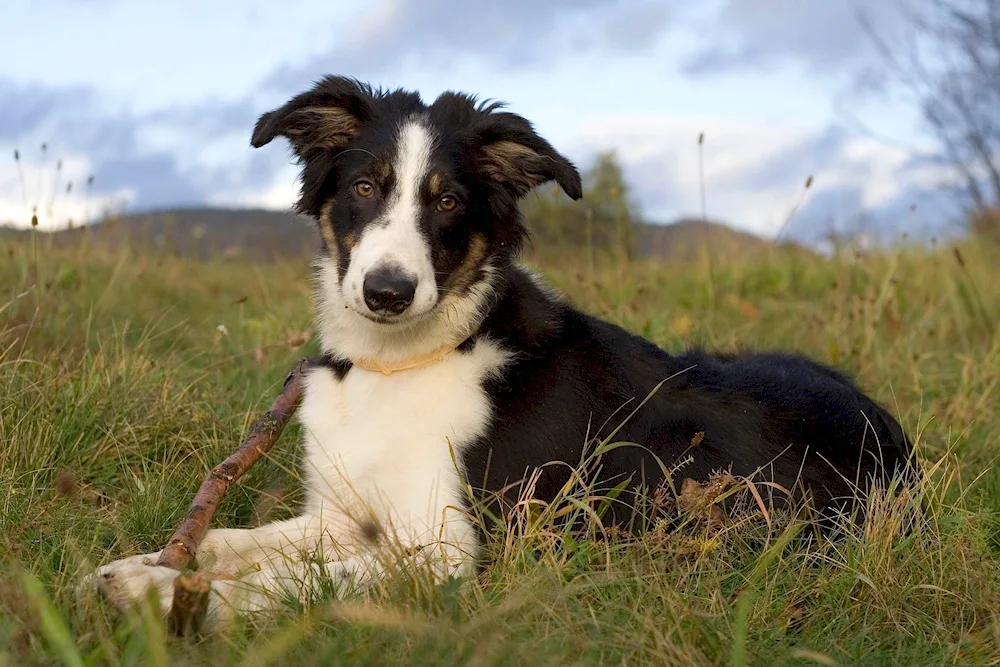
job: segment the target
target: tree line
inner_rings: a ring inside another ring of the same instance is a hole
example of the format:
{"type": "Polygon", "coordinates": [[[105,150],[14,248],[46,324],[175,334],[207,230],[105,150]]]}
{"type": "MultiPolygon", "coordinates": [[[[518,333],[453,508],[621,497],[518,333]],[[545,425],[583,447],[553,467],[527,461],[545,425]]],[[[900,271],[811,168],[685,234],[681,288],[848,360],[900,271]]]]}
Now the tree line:
{"type": "Polygon", "coordinates": [[[613,250],[630,259],[635,255],[639,218],[639,210],[624,176],[622,168],[615,151],[606,151],[598,154],[590,167],[583,173],[584,195],[580,201],[570,200],[557,185],[550,189],[541,188],[525,200],[522,209],[529,229],[535,241],[555,246],[587,247],[613,250]]]}

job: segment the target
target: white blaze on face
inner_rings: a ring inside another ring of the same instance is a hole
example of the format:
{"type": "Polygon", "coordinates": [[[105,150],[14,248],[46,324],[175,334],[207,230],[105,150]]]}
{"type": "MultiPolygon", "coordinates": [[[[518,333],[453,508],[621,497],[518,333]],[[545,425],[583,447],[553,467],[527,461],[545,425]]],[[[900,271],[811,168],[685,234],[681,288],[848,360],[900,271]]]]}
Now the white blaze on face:
{"type": "Polygon", "coordinates": [[[409,120],[400,128],[397,144],[397,153],[393,163],[394,185],[383,214],[366,228],[356,246],[352,249],[349,267],[343,281],[343,288],[347,303],[355,309],[366,310],[363,294],[363,286],[365,275],[389,264],[417,281],[417,287],[412,304],[401,318],[406,319],[425,314],[437,303],[437,289],[430,248],[427,241],[419,231],[420,201],[420,189],[428,174],[433,137],[427,127],[415,120],[409,120]]]}

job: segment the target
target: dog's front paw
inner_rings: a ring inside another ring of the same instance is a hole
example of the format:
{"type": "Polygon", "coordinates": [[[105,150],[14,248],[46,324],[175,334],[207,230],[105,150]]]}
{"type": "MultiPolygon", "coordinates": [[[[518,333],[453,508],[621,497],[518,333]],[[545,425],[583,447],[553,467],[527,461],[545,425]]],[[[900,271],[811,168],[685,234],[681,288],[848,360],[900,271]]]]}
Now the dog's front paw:
{"type": "Polygon", "coordinates": [[[155,565],[160,553],[134,556],[115,561],[99,568],[88,578],[87,584],[96,588],[119,608],[124,609],[134,605],[146,597],[149,591],[155,589],[158,593],[162,613],[168,613],[172,605],[174,589],[174,581],[181,572],[170,568],[155,565]]]}

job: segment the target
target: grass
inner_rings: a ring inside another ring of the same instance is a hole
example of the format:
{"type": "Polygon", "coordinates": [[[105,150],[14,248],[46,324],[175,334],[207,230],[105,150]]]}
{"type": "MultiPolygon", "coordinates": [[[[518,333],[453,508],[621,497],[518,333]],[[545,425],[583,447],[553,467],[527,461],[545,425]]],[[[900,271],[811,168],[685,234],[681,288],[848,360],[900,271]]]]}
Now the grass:
{"type": "MultiPolygon", "coordinates": [[[[396,578],[370,594],[379,605],[328,599],[272,617],[247,619],[226,633],[189,641],[169,638],[163,622],[146,608],[122,616],[94,596],[76,593],[76,578],[99,562],[160,547],[174,529],[205,471],[227,455],[277,391],[287,369],[301,356],[316,352],[314,339],[302,345],[311,324],[306,262],[257,267],[237,260],[208,263],[105,249],[98,244],[55,250],[40,238],[37,265],[30,244],[13,241],[0,244],[0,665],[197,664],[769,664],[996,664],[1000,659],[1000,469],[993,465],[1000,447],[996,428],[1000,407],[1000,247],[983,245],[821,260],[779,253],[750,263],[715,264],[710,291],[704,265],[616,264],[567,252],[531,257],[553,283],[582,306],[676,351],[695,342],[726,350],[741,347],[794,349],[845,368],[898,416],[917,440],[921,464],[931,474],[919,493],[928,510],[914,532],[901,530],[908,498],[873,498],[871,517],[861,529],[836,543],[809,537],[808,527],[750,511],[723,527],[694,519],[678,532],[655,531],[640,540],[618,541],[569,535],[552,526],[551,512],[528,515],[489,545],[496,562],[478,578],[430,588],[417,581],[396,578]]],[[[290,515],[298,502],[296,428],[291,428],[269,458],[249,473],[220,509],[216,524],[242,527],[290,515]]]]}

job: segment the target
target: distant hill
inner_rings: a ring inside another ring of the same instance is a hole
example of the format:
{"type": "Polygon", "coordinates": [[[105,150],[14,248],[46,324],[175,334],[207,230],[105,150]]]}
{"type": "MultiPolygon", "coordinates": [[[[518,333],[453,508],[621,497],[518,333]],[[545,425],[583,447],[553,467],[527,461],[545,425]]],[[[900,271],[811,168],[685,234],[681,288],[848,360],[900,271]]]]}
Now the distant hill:
{"type": "MultiPolygon", "coordinates": [[[[774,250],[777,246],[771,241],[734,228],[723,223],[693,219],[682,219],[669,224],[657,224],[645,223],[640,225],[636,240],[637,251],[640,256],[657,258],[669,261],[686,262],[697,260],[702,257],[706,247],[710,249],[713,257],[725,261],[731,258],[757,256],[774,250]]],[[[799,251],[808,252],[803,248],[794,248],[799,251]]]]}
{"type": "MultiPolygon", "coordinates": [[[[309,219],[286,212],[258,209],[188,208],[122,216],[95,224],[85,230],[81,228],[51,233],[57,243],[77,243],[85,233],[113,246],[124,245],[177,252],[181,255],[203,259],[220,256],[244,256],[258,261],[307,256],[318,246],[318,235],[314,223],[309,219]]],[[[635,236],[638,256],[675,261],[691,261],[700,258],[706,245],[717,260],[757,255],[775,248],[773,242],[717,222],[683,219],[671,224],[639,223],[635,236]]],[[[28,232],[0,227],[0,237],[28,232]]]]}
{"type": "Polygon", "coordinates": [[[309,255],[317,248],[318,238],[314,223],[309,219],[287,212],[259,209],[186,208],[120,216],[107,219],[84,228],[78,228],[51,233],[56,243],[76,243],[86,234],[112,246],[128,246],[176,252],[182,256],[203,259],[221,256],[244,256],[260,261],[309,255]]]}

